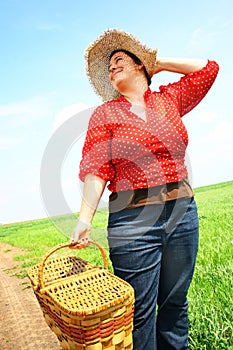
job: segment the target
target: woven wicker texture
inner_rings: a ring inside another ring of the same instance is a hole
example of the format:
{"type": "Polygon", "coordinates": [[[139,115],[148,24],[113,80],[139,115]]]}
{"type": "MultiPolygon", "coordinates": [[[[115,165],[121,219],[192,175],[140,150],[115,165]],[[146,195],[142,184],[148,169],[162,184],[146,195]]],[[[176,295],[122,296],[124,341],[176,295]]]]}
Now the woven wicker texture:
{"type": "Polygon", "coordinates": [[[103,248],[96,243],[92,241],[92,243],[97,245],[101,252],[104,263],[104,268],[98,267],[74,256],[62,257],[47,261],[48,257],[58,250],[68,246],[67,242],[52,249],[44,258],[41,263],[31,268],[28,272],[28,276],[31,281],[36,296],[43,312],[46,321],[50,328],[57,336],[61,346],[64,349],[85,350],[117,350],[123,349],[128,350],[132,349],[132,336],[134,301],[134,294],[133,289],[129,284],[110,273],[107,269],[107,258],[103,248]]]}
{"type": "MultiPolygon", "coordinates": [[[[68,257],[62,257],[47,261],[44,268],[43,281],[45,285],[50,284],[64,278],[85,272],[86,271],[97,268],[95,266],[79,258],[78,260],[75,256],[70,256],[68,257]]],[[[39,265],[35,265],[34,267],[30,269],[30,275],[29,277],[34,288],[38,288],[39,284],[39,265]]]]}

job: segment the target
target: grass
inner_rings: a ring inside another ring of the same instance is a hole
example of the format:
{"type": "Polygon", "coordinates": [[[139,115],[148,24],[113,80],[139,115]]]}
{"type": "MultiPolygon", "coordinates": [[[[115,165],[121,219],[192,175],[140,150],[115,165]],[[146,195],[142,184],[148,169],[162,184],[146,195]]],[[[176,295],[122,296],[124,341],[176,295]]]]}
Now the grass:
{"type": "MultiPolygon", "coordinates": [[[[76,223],[78,215],[74,218],[74,215],[67,215],[59,217],[50,218],[5,225],[0,226],[0,241],[22,249],[22,254],[15,256],[15,260],[22,262],[20,275],[22,278],[26,276],[28,268],[40,262],[42,257],[53,247],[61,243],[69,242],[69,237],[66,232],[71,233],[76,223]]],[[[107,250],[106,228],[107,222],[107,209],[100,210],[97,210],[93,223],[93,227],[92,238],[101,244],[107,250]]],[[[80,257],[96,264],[102,265],[102,257],[95,246],[91,246],[87,250],[83,250],[76,252],[80,257]]],[[[65,255],[71,253],[68,247],[67,252],[63,251],[65,255]]],[[[112,269],[110,261],[109,262],[109,269],[112,269]]],[[[71,254],[75,254],[74,249],[71,254]]]]}
{"type": "Polygon", "coordinates": [[[194,278],[189,293],[190,337],[190,349],[211,350],[225,349],[233,350],[233,182],[227,182],[210,186],[200,188],[196,190],[196,199],[199,210],[200,228],[200,237],[199,250],[194,278]]]}
{"type": "MultiPolygon", "coordinates": [[[[195,197],[199,209],[200,229],[200,235],[199,250],[194,278],[189,291],[189,308],[190,330],[189,336],[190,350],[233,350],[233,229],[233,181],[218,184],[195,189],[195,197]]],[[[23,253],[14,258],[21,262],[21,270],[18,274],[19,277],[25,277],[28,267],[38,263],[43,255],[47,253],[50,248],[60,243],[69,241],[68,232],[72,232],[76,219],[73,215],[6,225],[0,226],[0,241],[22,248],[23,253]]],[[[97,211],[93,224],[92,238],[100,243],[107,250],[106,230],[107,220],[107,209],[102,209],[97,211]]],[[[81,258],[102,265],[102,258],[97,248],[92,247],[76,252],[81,258]]],[[[69,249],[63,254],[70,254],[69,249]]],[[[109,261],[110,271],[111,266],[109,261]]]]}

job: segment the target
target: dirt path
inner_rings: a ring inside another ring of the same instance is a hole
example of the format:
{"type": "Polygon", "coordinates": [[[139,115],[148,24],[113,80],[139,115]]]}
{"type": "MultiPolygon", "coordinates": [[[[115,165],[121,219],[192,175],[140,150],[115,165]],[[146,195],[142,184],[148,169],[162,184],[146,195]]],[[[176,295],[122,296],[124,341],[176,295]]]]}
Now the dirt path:
{"type": "Polygon", "coordinates": [[[61,350],[56,337],[46,324],[41,310],[31,287],[29,279],[20,279],[14,276],[19,264],[13,260],[14,255],[20,254],[20,250],[11,246],[0,243],[0,349],[3,350],[61,350]]]}

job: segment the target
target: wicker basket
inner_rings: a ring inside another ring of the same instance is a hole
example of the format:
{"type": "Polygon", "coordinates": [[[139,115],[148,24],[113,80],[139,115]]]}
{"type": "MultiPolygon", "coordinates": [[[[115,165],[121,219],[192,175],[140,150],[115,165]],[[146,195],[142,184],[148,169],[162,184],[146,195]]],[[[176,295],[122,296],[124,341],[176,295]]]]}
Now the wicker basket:
{"type": "Polygon", "coordinates": [[[132,340],[134,297],[133,288],[127,283],[108,271],[108,263],[106,255],[103,249],[97,242],[90,241],[99,248],[103,258],[104,268],[98,267],[75,256],[70,256],[66,257],[62,256],[47,260],[53,253],[62,248],[70,246],[70,243],[65,243],[55,247],[43,258],[41,263],[31,268],[28,272],[28,276],[30,280],[46,321],[49,326],[56,335],[63,349],[78,350],[118,350],[122,349],[129,350],[133,349],[132,340]]]}

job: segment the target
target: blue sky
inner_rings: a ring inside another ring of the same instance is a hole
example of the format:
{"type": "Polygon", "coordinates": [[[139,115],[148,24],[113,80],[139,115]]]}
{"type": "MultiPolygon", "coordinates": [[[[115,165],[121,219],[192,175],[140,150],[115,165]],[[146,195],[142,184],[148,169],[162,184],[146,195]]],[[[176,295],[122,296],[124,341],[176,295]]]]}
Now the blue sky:
{"type": "MultiPolygon", "coordinates": [[[[81,110],[98,105],[102,102],[93,92],[85,73],[84,51],[89,44],[107,28],[118,28],[132,33],[149,46],[158,48],[158,56],[190,57],[214,59],[220,64],[220,72],[214,85],[208,94],[195,110],[185,116],[184,121],[188,129],[190,140],[187,157],[191,180],[194,187],[232,180],[233,149],[232,134],[233,127],[232,114],[232,104],[233,58],[232,49],[233,27],[233,2],[229,0],[218,2],[198,0],[190,3],[186,0],[168,1],[117,1],[39,0],[7,0],[0,3],[0,39],[1,44],[0,67],[0,118],[1,122],[0,135],[1,169],[0,224],[34,219],[51,215],[42,197],[40,184],[41,164],[46,148],[57,129],[65,121],[81,110]]],[[[60,178],[63,194],[68,207],[71,212],[79,211],[81,188],[77,176],[83,139],[77,123],[77,140],[70,145],[62,163],[60,178]]],[[[167,73],[160,73],[153,78],[152,88],[156,89],[162,84],[179,79],[178,75],[167,73]]],[[[107,201],[107,192],[102,204],[107,201]]],[[[82,118],[79,112],[78,117],[82,118]]]]}

